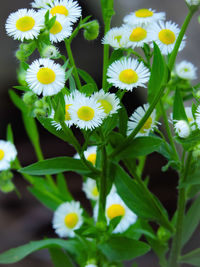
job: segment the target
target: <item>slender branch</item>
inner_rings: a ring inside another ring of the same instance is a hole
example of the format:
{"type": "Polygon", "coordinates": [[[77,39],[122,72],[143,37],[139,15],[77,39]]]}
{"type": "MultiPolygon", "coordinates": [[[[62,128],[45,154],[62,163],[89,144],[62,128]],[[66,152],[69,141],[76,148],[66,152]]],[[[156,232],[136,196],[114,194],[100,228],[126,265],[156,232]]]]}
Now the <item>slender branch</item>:
{"type": "Polygon", "coordinates": [[[73,68],[73,72],[77,87],[80,92],[81,90],[81,86],[82,88],[78,73],[75,63],[71,48],[70,41],[67,39],[63,40],[65,41],[65,45],[69,59],[71,64],[73,68]]]}

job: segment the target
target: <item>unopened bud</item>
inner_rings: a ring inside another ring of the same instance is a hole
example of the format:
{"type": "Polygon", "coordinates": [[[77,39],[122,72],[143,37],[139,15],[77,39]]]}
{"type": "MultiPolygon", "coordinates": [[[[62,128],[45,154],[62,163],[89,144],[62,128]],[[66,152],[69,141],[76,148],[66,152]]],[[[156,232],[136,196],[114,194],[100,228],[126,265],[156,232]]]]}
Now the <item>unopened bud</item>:
{"type": "Polygon", "coordinates": [[[180,120],[176,122],[174,126],[176,134],[181,138],[187,138],[190,134],[190,127],[188,123],[184,120],[180,120]]]}
{"type": "Polygon", "coordinates": [[[47,58],[54,58],[54,59],[59,57],[59,51],[56,47],[52,45],[47,45],[49,46],[46,46],[42,49],[41,54],[42,57],[47,58]]]}
{"type": "Polygon", "coordinates": [[[89,22],[83,26],[84,28],[84,37],[85,39],[91,41],[89,40],[94,40],[98,37],[99,33],[99,24],[97,20],[92,20],[94,21],[89,22]]]}
{"type": "Polygon", "coordinates": [[[37,95],[30,91],[31,92],[26,92],[23,96],[23,100],[25,104],[29,105],[33,105],[38,98],[37,95]]]}

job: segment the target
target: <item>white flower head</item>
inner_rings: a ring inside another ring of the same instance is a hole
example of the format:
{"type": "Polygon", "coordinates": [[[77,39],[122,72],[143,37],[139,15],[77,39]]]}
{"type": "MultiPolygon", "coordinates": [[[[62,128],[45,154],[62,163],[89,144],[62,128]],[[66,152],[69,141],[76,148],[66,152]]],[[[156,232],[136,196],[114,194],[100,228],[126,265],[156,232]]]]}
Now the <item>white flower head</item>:
{"type": "Polygon", "coordinates": [[[58,236],[62,238],[65,237],[74,237],[75,235],[74,230],[76,230],[80,228],[83,223],[82,213],[83,211],[81,207],[80,209],[80,203],[75,201],[70,201],[72,202],[67,202],[60,205],[55,212],[53,218],[53,227],[58,235],[58,236]]]}
{"type": "MultiPolygon", "coordinates": [[[[136,127],[140,121],[144,116],[149,107],[149,104],[144,104],[144,105],[137,108],[130,117],[128,123],[128,127],[127,134],[129,135],[136,127]]],[[[156,110],[154,110],[146,121],[143,126],[140,130],[136,136],[148,136],[150,132],[157,128],[157,125],[155,125],[159,123],[155,121],[156,115],[156,110]]]]}
{"type": "Polygon", "coordinates": [[[35,8],[43,8],[47,6],[48,5],[54,1],[52,0],[33,0],[35,1],[31,3],[32,7],[35,8]]]}
{"type": "Polygon", "coordinates": [[[123,27],[116,27],[112,28],[107,32],[102,41],[103,44],[108,44],[114,48],[114,49],[125,48],[128,41],[128,39],[127,28],[122,26],[123,27]]]}
{"type": "Polygon", "coordinates": [[[48,45],[44,47],[41,53],[41,55],[42,57],[51,59],[52,58],[57,58],[59,54],[59,52],[58,48],[53,45],[48,45]]]}
{"type": "Polygon", "coordinates": [[[125,58],[124,59],[113,62],[108,68],[107,74],[108,78],[107,81],[112,84],[116,87],[122,89],[130,91],[134,88],[136,88],[140,86],[142,87],[146,87],[144,84],[148,82],[150,75],[148,68],[146,68],[142,62],[138,62],[136,59],[128,58],[129,59],[125,58]]]}
{"type": "Polygon", "coordinates": [[[136,47],[143,47],[144,43],[148,43],[151,42],[152,39],[150,34],[149,33],[148,28],[147,26],[139,25],[135,25],[133,26],[126,26],[128,37],[127,47],[132,47],[134,49],[136,47]]]}
{"type": "Polygon", "coordinates": [[[156,13],[154,9],[153,11],[150,7],[149,9],[140,9],[125,16],[123,22],[129,25],[148,25],[154,22],[160,21],[161,20],[165,20],[165,14],[164,12],[156,13]]]}
{"type": "Polygon", "coordinates": [[[185,111],[189,124],[191,129],[194,130],[196,129],[195,121],[193,116],[191,107],[185,107],[185,111]]]}
{"type": "Polygon", "coordinates": [[[6,22],[5,26],[7,34],[12,37],[16,40],[19,40],[24,41],[24,39],[28,40],[36,38],[39,35],[40,31],[44,26],[44,16],[41,16],[41,14],[32,9],[26,10],[28,9],[19,9],[19,10],[15,12],[10,14],[6,22]]]}
{"type": "Polygon", "coordinates": [[[176,134],[181,138],[187,138],[190,134],[190,127],[188,123],[184,120],[179,120],[175,122],[174,127],[176,134]]]}
{"type": "MultiPolygon", "coordinates": [[[[121,233],[125,231],[132,225],[136,222],[137,218],[136,214],[133,213],[126,205],[117,193],[112,192],[107,196],[106,203],[106,208],[105,210],[107,222],[109,225],[110,220],[114,219],[116,217],[120,216],[122,217],[119,223],[113,231],[113,233],[121,233]]],[[[94,216],[95,220],[97,220],[99,204],[97,203],[94,209],[94,216]]]]}
{"type": "Polygon", "coordinates": [[[86,267],[99,267],[95,264],[88,264],[86,265],[84,266],[86,267]]]}
{"type": "Polygon", "coordinates": [[[71,23],[69,22],[67,18],[62,15],[58,15],[60,14],[56,15],[56,20],[54,24],[50,30],[50,41],[55,43],[63,41],[63,40],[71,35],[72,31],[71,23]]]}
{"type": "Polygon", "coordinates": [[[200,0],[185,0],[188,5],[191,6],[196,6],[200,5],[200,0]]]}
{"type": "Polygon", "coordinates": [[[75,125],[80,128],[88,130],[89,129],[93,129],[100,126],[102,124],[104,117],[105,119],[105,114],[103,109],[99,103],[91,96],[92,97],[87,97],[83,95],[78,97],[74,98],[74,103],[70,109],[69,112],[72,119],[75,125]]]}
{"type": "Polygon", "coordinates": [[[83,184],[83,190],[85,193],[88,199],[93,200],[95,201],[99,199],[99,193],[96,182],[95,180],[91,178],[87,178],[87,179],[83,184]]]}
{"type": "Polygon", "coordinates": [[[14,159],[15,161],[16,155],[17,157],[17,152],[15,147],[12,143],[8,141],[0,140],[0,171],[9,169],[10,168],[10,164],[14,159]]]}
{"type": "Polygon", "coordinates": [[[34,61],[29,67],[27,71],[26,80],[31,90],[37,94],[38,95],[43,94],[43,96],[49,96],[57,94],[64,86],[65,84],[65,72],[63,68],[52,60],[44,58],[40,58],[40,59],[34,61]]]}
{"type": "Polygon", "coordinates": [[[198,129],[200,129],[200,104],[197,108],[195,115],[196,117],[196,121],[195,119],[198,129]]]}
{"type": "MultiPolygon", "coordinates": [[[[175,43],[179,34],[180,30],[177,24],[174,23],[170,21],[165,22],[161,21],[157,23],[153,23],[149,28],[149,33],[151,36],[152,40],[156,42],[156,43],[160,49],[162,54],[165,55],[167,55],[171,53],[174,48],[175,43]]],[[[179,52],[180,51],[184,48],[185,44],[185,35],[184,37],[179,48],[179,52]]]]}
{"type": "Polygon", "coordinates": [[[105,93],[103,89],[102,88],[99,92],[95,92],[93,95],[94,99],[96,99],[97,102],[101,104],[101,106],[103,109],[106,116],[113,115],[111,114],[117,113],[117,111],[120,107],[120,101],[118,97],[113,93],[105,93]]]}
{"type": "Polygon", "coordinates": [[[81,7],[79,6],[77,1],[69,0],[54,0],[54,2],[50,3],[50,7],[46,7],[50,12],[50,14],[54,16],[59,14],[65,16],[70,23],[74,23],[80,18],[81,14],[81,7]]]}
{"type": "Polygon", "coordinates": [[[197,77],[196,73],[197,69],[193,64],[189,62],[184,60],[185,61],[182,61],[178,64],[177,64],[175,69],[176,73],[180,78],[188,80],[192,80],[197,78],[197,77]]]}
{"type": "MultiPolygon", "coordinates": [[[[87,148],[88,149],[84,151],[84,155],[87,160],[90,161],[95,167],[96,162],[97,152],[97,146],[91,146],[87,148]]],[[[74,158],[79,159],[80,159],[80,157],[78,153],[77,152],[74,156],[74,158]]]]}

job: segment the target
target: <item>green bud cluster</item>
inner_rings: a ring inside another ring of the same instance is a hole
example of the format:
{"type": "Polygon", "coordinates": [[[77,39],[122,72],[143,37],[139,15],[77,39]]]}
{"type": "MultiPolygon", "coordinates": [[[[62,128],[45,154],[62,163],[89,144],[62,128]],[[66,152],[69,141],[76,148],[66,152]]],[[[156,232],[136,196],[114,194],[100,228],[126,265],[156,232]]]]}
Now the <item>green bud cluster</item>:
{"type": "Polygon", "coordinates": [[[91,40],[95,40],[98,37],[99,33],[99,24],[97,20],[92,20],[94,21],[89,22],[84,25],[83,24],[84,32],[84,38],[89,41],[91,40]]]}
{"type": "Polygon", "coordinates": [[[5,193],[7,193],[13,191],[15,187],[11,180],[12,180],[13,176],[13,173],[11,171],[7,170],[6,171],[2,171],[0,174],[0,190],[5,193]]]}

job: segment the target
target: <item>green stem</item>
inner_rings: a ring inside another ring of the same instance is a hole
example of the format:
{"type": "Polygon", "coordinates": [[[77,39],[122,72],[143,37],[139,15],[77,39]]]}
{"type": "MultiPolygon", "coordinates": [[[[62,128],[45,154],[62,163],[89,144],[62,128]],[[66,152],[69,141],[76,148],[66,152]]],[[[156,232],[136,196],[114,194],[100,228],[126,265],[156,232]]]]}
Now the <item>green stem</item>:
{"type": "MultiPolygon", "coordinates": [[[[186,189],[183,187],[182,186],[179,190],[178,201],[177,215],[176,226],[176,230],[175,235],[173,239],[171,252],[168,264],[168,267],[178,267],[179,265],[179,258],[181,251],[182,234],[183,226],[183,222],[185,210],[186,202],[186,189]]],[[[183,169],[182,176],[179,181],[179,184],[185,181],[187,177],[189,171],[191,159],[192,159],[192,154],[193,153],[189,152],[185,166],[183,161],[183,169]]]]}
{"type": "Polygon", "coordinates": [[[167,115],[165,109],[163,105],[162,99],[160,99],[160,105],[163,117],[163,119],[165,126],[166,130],[169,140],[170,143],[174,153],[176,160],[179,160],[179,156],[177,152],[173,138],[169,125],[167,115]]]}
{"type": "Polygon", "coordinates": [[[142,178],[142,175],[144,168],[146,160],[146,156],[143,156],[139,157],[139,163],[137,167],[137,171],[136,172],[139,178],[142,178]]]}
{"type": "Polygon", "coordinates": [[[68,56],[71,64],[73,68],[73,72],[77,87],[80,92],[81,90],[81,86],[82,88],[78,73],[75,63],[71,48],[70,41],[67,39],[63,40],[65,41],[65,44],[68,56]]]}

